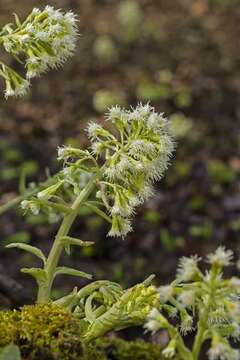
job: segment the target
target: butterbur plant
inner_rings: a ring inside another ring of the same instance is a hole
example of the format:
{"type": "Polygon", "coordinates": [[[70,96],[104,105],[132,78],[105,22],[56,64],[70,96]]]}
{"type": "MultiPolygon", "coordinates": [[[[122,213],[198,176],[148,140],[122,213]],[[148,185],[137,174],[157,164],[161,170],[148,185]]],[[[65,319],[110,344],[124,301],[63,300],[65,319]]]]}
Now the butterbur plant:
{"type": "MultiPolygon", "coordinates": [[[[37,216],[40,212],[44,212],[53,220],[62,220],[48,256],[41,250],[28,244],[20,243],[11,243],[8,248],[16,247],[31,253],[42,260],[42,268],[22,268],[23,272],[34,277],[38,286],[37,304],[47,304],[52,301],[51,293],[55,276],[64,274],[81,277],[91,280],[93,276],[80,270],[59,265],[60,258],[64,250],[68,254],[77,246],[91,246],[93,242],[71,237],[71,228],[83,205],[110,223],[109,236],[119,236],[124,237],[132,230],[131,221],[137,207],[152,195],[154,181],[161,178],[168,164],[169,158],[174,148],[168,121],[162,114],[157,114],[151,106],[139,104],[135,109],[127,110],[116,107],[109,110],[105,120],[111,124],[112,132],[92,121],[87,128],[90,144],[88,149],[75,148],[66,146],[58,148],[58,160],[63,162],[63,169],[41,184],[23,194],[12,202],[10,206],[17,205],[22,199],[21,206],[25,213],[30,212],[37,216]]],[[[74,51],[77,34],[75,15],[71,12],[64,13],[47,5],[42,11],[35,8],[22,24],[15,14],[15,23],[4,26],[0,34],[0,42],[8,53],[27,68],[25,78],[2,62],[0,74],[6,82],[5,97],[13,95],[25,95],[31,79],[52,68],[60,66],[74,51]]],[[[152,275],[143,282],[124,291],[119,284],[104,280],[92,282],[79,290],[75,287],[72,292],[54,302],[55,304],[71,311],[81,321],[82,338],[88,342],[104,334],[108,331],[142,323],[151,309],[158,305],[158,295],[155,287],[151,285],[152,275]]],[[[2,213],[10,207],[3,206],[2,213]]]]}
{"type": "Polygon", "coordinates": [[[47,6],[42,10],[35,8],[32,11],[22,23],[18,16],[14,13],[15,23],[10,23],[4,26],[0,32],[0,44],[14,59],[25,67],[26,71],[26,75],[22,76],[11,67],[0,60],[0,75],[5,82],[5,97],[14,96],[21,96],[26,94],[29,88],[31,79],[40,75],[50,69],[57,68],[63,64],[73,53],[76,45],[77,33],[76,18],[73,12],[70,11],[65,13],[50,6],[47,6]]]}
{"type": "MultiPolygon", "coordinates": [[[[63,162],[63,169],[52,178],[51,184],[46,185],[33,196],[22,201],[21,206],[24,212],[30,212],[38,216],[40,211],[62,219],[61,223],[48,256],[45,256],[41,250],[28,244],[12,243],[7,247],[16,247],[28,251],[41,259],[43,264],[42,268],[23,268],[23,272],[32,275],[36,280],[38,287],[37,303],[48,303],[51,299],[51,291],[55,277],[60,274],[72,275],[91,279],[91,275],[76,269],[59,266],[59,261],[63,251],[69,254],[75,246],[90,246],[94,243],[71,236],[71,226],[78,216],[81,208],[85,206],[107,221],[110,225],[109,236],[119,236],[124,238],[132,229],[131,221],[137,207],[150,197],[153,193],[153,183],[162,177],[167,166],[174,147],[168,120],[161,114],[156,113],[150,105],[139,104],[135,109],[127,110],[116,107],[111,108],[106,116],[106,121],[112,127],[111,131],[96,123],[90,122],[86,130],[91,144],[88,149],[83,149],[66,146],[58,148],[58,160],[63,162]]],[[[158,297],[155,287],[150,285],[152,276],[144,282],[124,291],[119,285],[108,281],[96,281],[79,290],[74,289],[72,293],[55,302],[68,307],[88,324],[88,330],[85,335],[86,339],[90,340],[113,328],[120,328],[140,323],[144,320],[148,313],[158,302],[158,297]]]]}
{"type": "MultiPolygon", "coordinates": [[[[85,149],[69,146],[58,147],[57,159],[63,164],[61,170],[42,183],[26,191],[7,205],[0,208],[1,213],[20,202],[23,212],[39,216],[41,212],[48,215],[49,219],[59,222],[59,227],[48,254],[38,248],[25,243],[10,243],[7,248],[18,248],[34,255],[42,261],[41,267],[23,268],[22,272],[30,275],[37,281],[37,306],[23,308],[18,315],[13,311],[11,315],[3,313],[3,319],[8,317],[20,319],[17,327],[10,322],[10,331],[4,341],[4,346],[15,341],[25,344],[25,340],[32,344],[32,339],[39,336],[32,331],[22,334],[22,313],[30,314],[35,308],[38,320],[41,310],[61,309],[77,321],[81,342],[87,343],[111,331],[145,323],[145,328],[153,333],[161,329],[168,330],[169,342],[161,353],[167,358],[177,358],[185,360],[198,360],[203,351],[203,346],[209,344],[207,355],[210,360],[240,360],[240,351],[233,346],[240,339],[240,281],[236,278],[224,278],[223,268],[232,264],[233,252],[220,246],[216,252],[207,256],[208,270],[204,272],[199,265],[201,259],[197,256],[185,257],[180,260],[176,278],[170,285],[162,286],[158,290],[151,284],[153,276],[149,276],[146,280],[128,289],[123,289],[119,284],[106,280],[93,281],[79,289],[75,287],[71,293],[53,301],[52,292],[55,278],[59,275],[70,275],[92,280],[92,274],[73,268],[60,265],[61,256],[65,251],[68,256],[76,246],[85,247],[92,246],[94,242],[72,236],[71,230],[83,207],[90,209],[109,224],[108,236],[125,238],[128,233],[132,231],[132,220],[138,207],[154,194],[154,182],[160,180],[164,174],[174,149],[174,142],[172,138],[172,128],[167,118],[157,112],[148,104],[140,104],[128,110],[117,106],[110,108],[106,115],[106,127],[94,122],[89,123],[86,130],[89,140],[89,147],[85,149]],[[194,338],[192,349],[187,346],[184,337],[191,333],[194,338]]],[[[6,51],[26,68],[25,78],[0,60],[0,73],[6,84],[5,97],[25,95],[32,79],[51,69],[59,67],[73,54],[77,36],[76,18],[72,11],[65,13],[47,5],[44,10],[34,9],[23,23],[15,14],[15,23],[4,26],[0,33],[0,42],[6,51]]]]}
{"type": "MultiPolygon", "coordinates": [[[[45,213],[53,220],[61,222],[48,256],[40,249],[25,243],[10,243],[8,247],[22,249],[38,257],[42,262],[42,266],[38,268],[23,268],[21,271],[34,277],[38,286],[37,303],[41,306],[51,303],[71,311],[80,322],[82,340],[89,342],[111,330],[142,324],[150,310],[158,305],[159,300],[156,288],[151,285],[153,276],[149,277],[143,282],[125,290],[118,284],[107,280],[94,281],[80,289],[74,288],[72,292],[52,302],[51,295],[54,279],[59,275],[68,275],[92,279],[92,275],[74,268],[59,265],[61,256],[64,250],[68,255],[77,246],[90,246],[94,243],[71,236],[71,228],[82,207],[87,207],[110,224],[109,236],[120,236],[124,238],[132,229],[131,221],[137,207],[152,195],[154,181],[160,179],[163,175],[174,147],[168,120],[161,114],[156,113],[150,105],[139,104],[135,109],[126,110],[117,106],[110,109],[106,116],[106,120],[111,127],[111,131],[94,122],[90,122],[87,128],[90,145],[88,149],[84,149],[65,146],[58,148],[58,160],[62,162],[64,168],[44,182],[25,192],[8,206],[2,206],[1,213],[20,202],[24,213],[31,212],[37,217],[41,211],[45,213]]],[[[6,84],[5,97],[24,95],[28,90],[31,79],[52,68],[57,68],[72,55],[75,47],[77,35],[76,19],[72,11],[65,13],[47,5],[43,10],[35,8],[23,23],[15,14],[15,23],[4,26],[0,33],[0,42],[6,51],[26,68],[26,76],[24,77],[4,63],[0,61],[0,73],[6,84]]]]}
{"type": "Polygon", "coordinates": [[[199,267],[200,258],[196,256],[188,258],[184,257],[180,260],[176,278],[170,285],[163,286],[158,289],[161,304],[158,308],[152,309],[144,328],[154,333],[161,329],[167,330],[169,335],[169,343],[163,351],[163,355],[167,358],[172,358],[176,355],[179,359],[194,360],[199,359],[205,343],[209,344],[209,348],[207,351],[207,358],[210,360],[235,360],[240,359],[240,352],[236,346],[240,338],[240,328],[239,324],[240,316],[240,305],[239,301],[240,289],[240,283],[239,279],[234,277],[225,279],[223,273],[224,268],[232,264],[233,254],[231,250],[227,250],[223,247],[219,247],[216,252],[207,256],[206,261],[211,269],[204,272],[199,267]],[[194,341],[192,349],[188,348],[184,341],[184,337],[190,333],[194,333],[194,341]]]}

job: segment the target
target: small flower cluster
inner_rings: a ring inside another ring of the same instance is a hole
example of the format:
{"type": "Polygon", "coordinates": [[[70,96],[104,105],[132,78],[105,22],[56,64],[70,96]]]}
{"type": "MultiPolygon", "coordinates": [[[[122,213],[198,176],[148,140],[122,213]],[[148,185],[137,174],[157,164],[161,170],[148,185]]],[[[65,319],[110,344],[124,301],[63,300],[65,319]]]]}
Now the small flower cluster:
{"type": "Polygon", "coordinates": [[[110,109],[107,115],[107,120],[113,124],[118,132],[116,136],[97,124],[91,122],[88,128],[88,134],[92,143],[91,147],[92,153],[98,158],[105,159],[105,164],[99,197],[103,199],[112,219],[112,227],[109,233],[110,236],[125,236],[131,229],[131,217],[135,212],[135,208],[147,199],[153,194],[153,182],[160,179],[163,175],[168,165],[169,159],[173,151],[174,146],[169,129],[169,121],[160,114],[156,113],[151,106],[139,104],[135,109],[128,111],[117,106],[110,109]]]}
{"type": "Polygon", "coordinates": [[[21,205],[37,214],[37,209],[51,205],[58,192],[67,186],[73,189],[73,196],[79,193],[91,177],[95,176],[97,190],[94,201],[102,208],[110,219],[112,225],[109,236],[125,236],[131,229],[131,217],[135,212],[135,208],[153,194],[153,182],[161,178],[166,168],[174,146],[169,129],[169,122],[161,114],[157,114],[151,106],[139,104],[135,109],[129,111],[116,107],[110,108],[107,118],[115,127],[115,131],[111,132],[99,124],[90,122],[87,130],[91,143],[90,150],[84,150],[67,146],[58,148],[58,159],[63,161],[64,167],[55,184],[40,192],[35,199],[27,200],[21,205]]]}
{"type": "Polygon", "coordinates": [[[198,265],[200,258],[196,256],[181,259],[178,270],[176,280],[169,285],[160,287],[159,292],[161,307],[150,312],[145,328],[153,333],[161,329],[167,329],[171,340],[163,353],[167,357],[172,357],[176,354],[183,356],[183,351],[189,355],[188,359],[197,359],[204,341],[211,340],[211,345],[207,355],[210,360],[215,360],[219,359],[234,360],[240,359],[240,351],[233,348],[229,339],[236,341],[240,341],[240,303],[239,299],[240,291],[240,282],[237,278],[223,279],[222,268],[228,266],[232,263],[233,253],[231,250],[227,250],[223,247],[219,247],[215,252],[207,256],[206,260],[211,266],[210,270],[203,273],[198,265]],[[192,352],[187,348],[183,341],[183,336],[194,331],[196,334],[192,352]],[[165,313],[171,318],[175,318],[175,322],[179,319],[179,327],[173,326],[164,314],[165,313]]]}
{"type": "Polygon", "coordinates": [[[5,81],[5,87],[6,85],[5,92],[5,98],[12,96],[20,97],[26,95],[29,89],[30,85],[29,81],[25,79],[10,67],[0,62],[0,75],[5,81]]]}
{"type": "Polygon", "coordinates": [[[0,34],[0,40],[5,50],[21,63],[24,56],[26,71],[26,79],[19,75],[14,70],[2,63],[1,66],[0,75],[6,80],[6,85],[5,96],[20,96],[26,93],[30,85],[30,79],[38,76],[50,69],[57,68],[63,64],[73,53],[76,45],[77,33],[76,18],[72,11],[64,13],[50,6],[46,6],[42,11],[35,7],[25,21],[21,23],[18,17],[15,14],[16,25],[10,24],[5,25],[0,34]]]}
{"type": "Polygon", "coordinates": [[[52,184],[40,190],[37,194],[37,196],[32,198],[28,200],[26,199],[21,202],[21,207],[26,214],[29,210],[33,215],[38,215],[42,210],[46,214],[50,223],[53,223],[59,220],[59,213],[64,213],[70,210],[62,203],[61,198],[55,195],[56,193],[64,190],[63,188],[64,182],[59,175],[52,184]],[[56,198],[56,202],[51,201],[55,196],[56,198]]]}

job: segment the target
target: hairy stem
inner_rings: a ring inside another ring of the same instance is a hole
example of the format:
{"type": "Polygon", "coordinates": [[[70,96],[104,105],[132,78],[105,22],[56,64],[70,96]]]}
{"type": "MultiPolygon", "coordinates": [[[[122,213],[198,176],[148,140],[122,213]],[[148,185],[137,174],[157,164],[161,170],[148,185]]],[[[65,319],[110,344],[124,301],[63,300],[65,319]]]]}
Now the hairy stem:
{"type": "Polygon", "coordinates": [[[217,269],[213,269],[211,277],[211,292],[208,299],[205,309],[204,309],[202,314],[198,323],[198,330],[195,339],[192,352],[193,356],[193,360],[198,360],[203,342],[206,340],[205,333],[208,327],[207,324],[210,309],[211,305],[212,299],[214,299],[216,287],[215,285],[215,281],[217,274],[217,269]]]}
{"type": "Polygon", "coordinates": [[[46,275],[46,281],[39,285],[38,297],[37,298],[37,303],[46,303],[50,300],[50,296],[52,285],[54,279],[55,271],[59,261],[63,248],[62,237],[67,236],[72,225],[74,221],[78,215],[80,207],[87,199],[91,193],[95,185],[96,178],[94,175],[92,178],[83,190],[82,190],[73,203],[71,207],[72,212],[64,216],[62,223],[58,231],[44,268],[46,275]]]}

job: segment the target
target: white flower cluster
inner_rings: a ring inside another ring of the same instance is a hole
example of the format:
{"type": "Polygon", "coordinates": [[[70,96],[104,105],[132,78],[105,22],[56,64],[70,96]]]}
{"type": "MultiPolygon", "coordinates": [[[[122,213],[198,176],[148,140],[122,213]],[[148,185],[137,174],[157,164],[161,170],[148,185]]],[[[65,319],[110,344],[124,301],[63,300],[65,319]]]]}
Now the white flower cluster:
{"type": "Polygon", "coordinates": [[[167,321],[161,313],[155,308],[153,308],[150,312],[147,317],[147,321],[144,326],[146,330],[154,334],[155,333],[160,329],[163,329],[168,327],[168,323],[167,321]]]}
{"type": "Polygon", "coordinates": [[[16,21],[16,25],[9,24],[4,27],[1,33],[0,41],[3,45],[6,51],[8,52],[18,60],[20,56],[25,58],[26,74],[26,80],[16,73],[10,68],[8,68],[2,64],[1,74],[6,81],[6,88],[5,95],[6,97],[14,95],[17,96],[23,95],[28,88],[30,83],[29,80],[42,74],[50,69],[57,68],[63,64],[73,54],[76,44],[77,34],[76,17],[72,11],[65,13],[55,9],[51,6],[46,6],[42,11],[35,7],[25,21],[21,23],[17,16],[15,17],[16,21]]]}
{"type": "Polygon", "coordinates": [[[131,215],[133,215],[137,206],[150,197],[153,193],[153,182],[160,179],[163,175],[168,165],[169,160],[174,148],[174,143],[170,133],[168,120],[161,114],[156,113],[150,105],[145,105],[139,104],[136,108],[128,111],[117,106],[110,109],[107,115],[107,120],[114,124],[118,131],[118,135],[114,135],[99,125],[91,122],[88,128],[88,133],[92,143],[92,152],[95,156],[106,160],[103,182],[105,186],[102,195],[108,201],[110,214],[112,218],[112,227],[109,233],[110,236],[125,236],[131,229],[131,215]]]}
{"type": "MultiPolygon", "coordinates": [[[[240,342],[240,303],[239,299],[240,291],[240,284],[239,279],[234,278],[224,279],[222,272],[223,268],[232,264],[233,254],[232,250],[227,250],[223,247],[219,247],[213,254],[208,255],[206,260],[211,266],[209,270],[203,273],[198,266],[200,258],[195,255],[189,258],[185,257],[181,259],[177,274],[176,280],[169,285],[162,286],[158,289],[161,304],[161,308],[171,319],[174,315],[174,326],[165,318],[164,323],[160,311],[155,310],[150,313],[145,328],[154,333],[162,328],[168,329],[169,334],[174,343],[170,342],[165,351],[167,355],[174,355],[176,352],[182,359],[181,354],[182,349],[185,345],[181,336],[184,336],[193,330],[207,335],[202,341],[203,342],[207,339],[211,341],[211,346],[208,352],[208,358],[211,360],[225,359],[236,360],[240,360],[240,351],[234,348],[230,339],[232,339],[236,342],[240,342]],[[175,325],[178,317],[179,325],[175,325]]],[[[194,341],[199,341],[198,334],[194,341]]],[[[197,348],[193,344],[193,349],[197,348]]],[[[186,347],[185,351],[190,351],[186,347]]]]}
{"type": "Polygon", "coordinates": [[[173,338],[169,343],[166,348],[162,351],[162,355],[166,358],[171,358],[169,359],[173,358],[176,352],[176,348],[177,342],[175,338],[173,338]]]}
{"type": "Polygon", "coordinates": [[[30,85],[29,81],[25,79],[21,76],[18,73],[8,66],[0,62],[0,75],[5,81],[5,87],[6,85],[5,92],[5,96],[6,100],[9,97],[13,96],[20,97],[26,95],[29,89],[30,85]]]}
{"type": "Polygon", "coordinates": [[[224,246],[220,246],[216,251],[217,252],[208,255],[207,258],[208,262],[211,264],[215,264],[216,266],[223,267],[228,266],[232,264],[233,256],[233,251],[231,250],[226,250],[224,246]]]}
{"type": "Polygon", "coordinates": [[[47,215],[50,223],[53,223],[59,220],[59,213],[61,213],[68,210],[68,208],[62,204],[53,202],[52,199],[56,197],[59,201],[59,197],[55,194],[59,192],[64,185],[64,181],[59,178],[54,181],[51,185],[47,186],[41,190],[36,193],[36,196],[29,199],[26,199],[21,202],[21,207],[24,213],[30,212],[34,215],[38,215],[41,211],[47,215]]]}
{"type": "MultiPolygon", "coordinates": [[[[169,122],[161,114],[157,114],[151,106],[139,104],[136,108],[129,111],[115,107],[109,110],[107,120],[112,122],[115,128],[112,132],[91,121],[87,129],[91,144],[89,150],[65,146],[58,148],[58,160],[63,161],[63,169],[60,173],[58,184],[40,192],[35,200],[37,204],[41,199],[41,206],[44,206],[43,202],[62,185],[73,187],[73,197],[81,191],[83,186],[91,177],[95,177],[96,192],[94,202],[101,209],[101,213],[112,225],[109,232],[110,236],[124,236],[131,231],[131,219],[136,207],[153,194],[153,182],[163,176],[174,147],[169,128],[169,122]]],[[[57,197],[51,199],[51,204],[57,206],[53,203],[57,197]]],[[[65,198],[63,204],[67,203],[65,198]]]]}
{"type": "Polygon", "coordinates": [[[40,210],[40,206],[33,200],[23,200],[21,203],[21,207],[26,213],[29,209],[34,215],[38,215],[40,210]]]}
{"type": "Polygon", "coordinates": [[[198,262],[202,259],[197,256],[195,255],[196,256],[187,257],[183,257],[180,259],[178,268],[177,275],[178,279],[182,281],[187,281],[194,280],[199,274],[198,262]]]}
{"type": "Polygon", "coordinates": [[[231,347],[228,342],[225,342],[220,338],[216,335],[215,335],[212,341],[211,347],[208,352],[208,354],[209,360],[239,360],[240,358],[240,351],[231,347]]]}

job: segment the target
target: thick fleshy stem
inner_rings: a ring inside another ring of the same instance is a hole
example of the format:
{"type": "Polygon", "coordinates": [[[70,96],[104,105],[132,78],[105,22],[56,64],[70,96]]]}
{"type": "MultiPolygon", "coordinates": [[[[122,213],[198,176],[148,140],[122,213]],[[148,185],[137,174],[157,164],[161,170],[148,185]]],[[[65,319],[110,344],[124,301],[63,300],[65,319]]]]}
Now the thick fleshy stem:
{"type": "Polygon", "coordinates": [[[193,360],[193,357],[191,352],[186,346],[184,342],[177,329],[172,325],[168,322],[168,331],[171,339],[176,338],[177,340],[177,348],[178,354],[182,360],[193,360]]]}
{"type": "Polygon", "coordinates": [[[205,334],[208,328],[207,324],[211,303],[215,296],[216,287],[215,282],[215,280],[218,274],[218,269],[215,267],[213,267],[211,278],[210,283],[211,281],[211,292],[208,299],[207,303],[202,315],[201,316],[198,323],[198,329],[193,346],[192,354],[193,356],[193,360],[198,360],[201,349],[203,343],[206,339],[205,334]]]}
{"type": "Polygon", "coordinates": [[[50,298],[51,290],[54,278],[55,272],[57,266],[64,247],[62,241],[63,236],[67,236],[74,221],[78,215],[80,208],[90,195],[95,186],[96,176],[93,176],[86,186],[79,194],[73,203],[71,207],[72,211],[68,214],[64,216],[62,223],[59,229],[45,265],[44,270],[46,273],[46,281],[39,284],[39,287],[37,299],[37,303],[45,303],[49,302],[50,298]]]}

